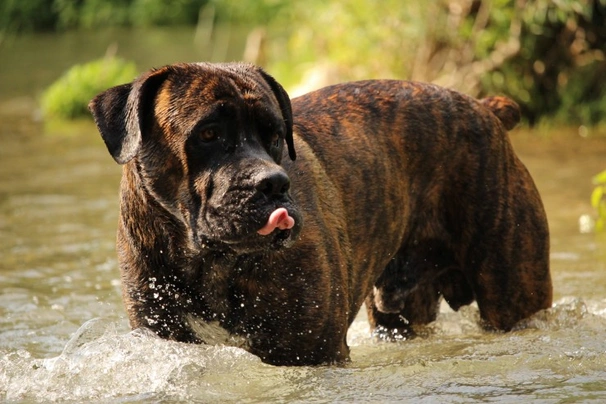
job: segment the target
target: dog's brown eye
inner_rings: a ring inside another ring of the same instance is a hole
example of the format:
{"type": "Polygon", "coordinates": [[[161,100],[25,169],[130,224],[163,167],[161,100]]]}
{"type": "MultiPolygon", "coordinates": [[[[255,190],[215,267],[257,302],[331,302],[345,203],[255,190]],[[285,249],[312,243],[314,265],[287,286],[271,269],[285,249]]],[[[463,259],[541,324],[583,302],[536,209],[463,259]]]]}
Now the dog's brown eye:
{"type": "Polygon", "coordinates": [[[278,147],[280,143],[280,136],[278,134],[274,134],[271,139],[271,145],[274,147],[278,147]]]}
{"type": "Polygon", "coordinates": [[[199,138],[204,142],[210,142],[216,140],[219,134],[217,128],[204,128],[206,129],[201,130],[199,134],[199,138]]]}

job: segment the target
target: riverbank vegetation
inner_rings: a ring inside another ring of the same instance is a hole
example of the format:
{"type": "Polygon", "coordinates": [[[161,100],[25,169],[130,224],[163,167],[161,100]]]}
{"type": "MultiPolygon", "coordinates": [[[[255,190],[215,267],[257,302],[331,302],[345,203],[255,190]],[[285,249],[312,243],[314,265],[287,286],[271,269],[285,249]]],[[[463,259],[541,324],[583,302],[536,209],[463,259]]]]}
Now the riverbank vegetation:
{"type": "Polygon", "coordinates": [[[345,80],[385,77],[429,81],[460,90],[473,96],[498,93],[510,96],[520,104],[525,121],[532,126],[546,122],[592,127],[606,122],[606,0],[560,1],[540,0],[438,0],[427,2],[388,0],[378,3],[373,0],[352,0],[337,2],[310,0],[303,2],[282,0],[31,0],[5,0],[0,11],[0,32],[51,31],[74,29],[96,29],[100,27],[199,24],[208,29],[217,24],[245,25],[252,27],[246,58],[263,65],[291,89],[302,81],[315,81],[321,84],[345,80]]]}
{"type": "Polygon", "coordinates": [[[125,61],[109,55],[103,58],[81,65],[75,65],[49,87],[42,95],[40,103],[45,116],[49,118],[72,119],[90,116],[87,106],[89,101],[97,94],[111,87],[131,81],[137,74],[137,69],[134,63],[125,61]]]}

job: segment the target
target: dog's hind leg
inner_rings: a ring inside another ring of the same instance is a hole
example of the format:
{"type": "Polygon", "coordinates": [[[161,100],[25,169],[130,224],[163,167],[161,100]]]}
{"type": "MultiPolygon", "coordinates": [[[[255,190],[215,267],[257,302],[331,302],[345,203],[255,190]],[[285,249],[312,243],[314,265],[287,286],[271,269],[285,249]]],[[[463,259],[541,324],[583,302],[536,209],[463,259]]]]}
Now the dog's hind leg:
{"type": "Polygon", "coordinates": [[[426,284],[418,287],[405,295],[402,300],[403,307],[399,312],[393,313],[386,313],[381,311],[377,308],[375,290],[366,298],[366,306],[369,322],[374,335],[382,339],[392,340],[405,339],[414,335],[413,326],[427,324],[435,320],[438,312],[440,297],[441,297],[434,284],[426,284]]]}
{"type": "Polygon", "coordinates": [[[549,266],[549,233],[547,220],[539,194],[528,172],[519,160],[513,159],[512,164],[517,169],[500,181],[505,184],[497,200],[490,200],[488,195],[484,201],[485,206],[490,207],[484,217],[476,219],[485,225],[473,234],[465,264],[466,274],[473,289],[482,319],[492,328],[507,331],[513,328],[519,321],[528,317],[540,310],[550,308],[552,304],[552,284],[549,266]]]}
{"type": "Polygon", "coordinates": [[[449,304],[456,310],[461,306],[473,302],[473,292],[463,274],[456,265],[454,255],[444,242],[433,239],[413,243],[412,249],[404,245],[389,263],[377,280],[372,291],[366,300],[369,322],[376,333],[391,338],[409,335],[412,326],[430,323],[436,319],[440,299],[443,295],[449,304]]]}
{"type": "Polygon", "coordinates": [[[380,338],[389,340],[404,339],[415,334],[413,329],[415,325],[424,325],[436,320],[439,309],[440,298],[443,297],[453,310],[458,311],[460,307],[470,304],[475,300],[472,288],[462,271],[453,267],[442,271],[433,281],[420,284],[405,294],[401,295],[400,303],[401,307],[398,312],[383,312],[377,307],[377,303],[381,304],[386,296],[385,291],[380,291],[375,287],[365,301],[369,322],[374,334],[380,338]]]}
{"type": "Polygon", "coordinates": [[[472,271],[471,282],[480,312],[481,317],[488,327],[506,331],[511,330],[519,321],[528,317],[540,310],[551,307],[552,301],[552,291],[547,252],[547,248],[536,248],[532,244],[544,243],[540,236],[533,239],[527,238],[515,246],[519,254],[491,254],[475,260],[482,263],[472,271]]]}

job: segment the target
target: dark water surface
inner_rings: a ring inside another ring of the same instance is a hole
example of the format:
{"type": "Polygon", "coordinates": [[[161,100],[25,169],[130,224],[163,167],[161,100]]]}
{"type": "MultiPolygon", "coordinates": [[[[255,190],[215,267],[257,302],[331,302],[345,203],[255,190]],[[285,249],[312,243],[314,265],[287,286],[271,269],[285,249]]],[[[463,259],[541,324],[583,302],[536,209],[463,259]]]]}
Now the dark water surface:
{"type": "Polygon", "coordinates": [[[371,340],[363,314],[353,324],[348,337],[352,350],[352,363],[343,367],[271,367],[238,348],[188,345],[160,340],[142,330],[130,332],[120,298],[120,284],[114,247],[117,218],[119,170],[90,122],[54,127],[37,122],[33,97],[46,78],[45,70],[31,69],[31,87],[15,84],[28,63],[8,69],[0,47],[0,175],[0,401],[17,402],[48,401],[101,402],[395,402],[400,401],[454,403],[465,402],[603,402],[606,398],[606,238],[579,232],[579,216],[593,214],[589,202],[592,175],[606,168],[606,140],[579,137],[575,130],[554,132],[548,138],[518,130],[512,134],[514,145],[534,177],[544,199],[552,233],[551,259],[555,294],[555,307],[533,317],[520,330],[505,334],[486,333],[477,326],[477,308],[468,307],[455,314],[444,306],[437,320],[422,338],[394,343],[379,343],[371,340]]]}

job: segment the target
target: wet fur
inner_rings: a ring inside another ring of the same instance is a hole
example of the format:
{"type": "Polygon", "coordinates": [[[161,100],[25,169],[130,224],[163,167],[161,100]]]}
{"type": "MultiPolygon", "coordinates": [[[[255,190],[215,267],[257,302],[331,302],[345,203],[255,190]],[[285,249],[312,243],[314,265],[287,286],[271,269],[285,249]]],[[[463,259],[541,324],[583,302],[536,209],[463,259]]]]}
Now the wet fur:
{"type": "Polygon", "coordinates": [[[296,98],[290,103],[282,88],[259,68],[242,64],[183,64],[148,72],[131,84],[111,89],[95,98],[89,105],[110,152],[124,168],[121,189],[121,211],[117,245],[123,283],[123,296],[132,327],[149,327],[162,337],[186,342],[212,342],[196,331],[205,323],[217,324],[234,335],[245,338],[245,347],[269,363],[295,366],[347,361],[346,331],[365,300],[372,328],[397,333],[434,320],[441,296],[455,309],[477,300],[482,319],[492,327],[508,331],[520,320],[551,305],[548,228],[542,203],[529,173],[513,152],[506,130],[519,121],[519,108],[504,96],[477,101],[463,94],[426,84],[398,81],[366,81],[336,85],[296,98]],[[297,222],[292,232],[262,237],[255,234],[273,208],[284,205],[297,222]],[[200,144],[196,134],[205,128],[218,105],[231,105],[228,113],[211,118],[231,134],[219,145],[200,144]],[[268,173],[287,172],[291,185],[287,194],[260,196],[258,184],[268,173]],[[282,139],[277,149],[269,139],[277,129],[282,139]]]}

